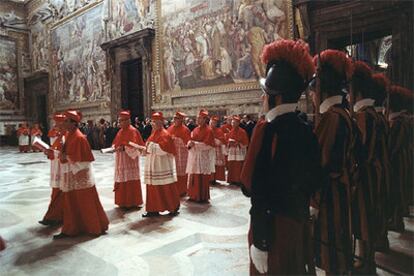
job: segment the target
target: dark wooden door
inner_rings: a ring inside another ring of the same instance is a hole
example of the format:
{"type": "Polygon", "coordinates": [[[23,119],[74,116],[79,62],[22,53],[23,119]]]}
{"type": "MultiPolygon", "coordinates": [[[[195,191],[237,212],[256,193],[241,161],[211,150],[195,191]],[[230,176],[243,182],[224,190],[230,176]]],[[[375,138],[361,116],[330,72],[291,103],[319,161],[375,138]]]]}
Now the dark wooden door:
{"type": "Polygon", "coordinates": [[[144,117],[143,90],[143,84],[142,63],[141,59],[136,59],[128,61],[121,63],[121,92],[122,104],[121,102],[122,109],[126,109],[130,110],[132,121],[136,116],[142,120],[144,117]]]}
{"type": "Polygon", "coordinates": [[[45,95],[41,95],[37,96],[37,122],[39,123],[43,133],[43,137],[42,138],[43,140],[47,140],[48,126],[48,122],[47,117],[48,119],[47,108],[47,96],[45,95]]]}

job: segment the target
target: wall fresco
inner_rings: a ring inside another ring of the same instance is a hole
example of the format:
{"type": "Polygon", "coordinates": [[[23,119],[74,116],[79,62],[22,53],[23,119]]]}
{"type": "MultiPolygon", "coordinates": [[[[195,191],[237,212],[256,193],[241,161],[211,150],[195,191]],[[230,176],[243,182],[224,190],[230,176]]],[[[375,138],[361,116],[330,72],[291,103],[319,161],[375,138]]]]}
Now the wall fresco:
{"type": "Polygon", "coordinates": [[[60,25],[51,30],[50,34],[51,38],[51,61],[52,89],[56,104],[69,104],[75,102],[81,103],[86,102],[93,102],[101,100],[109,100],[109,92],[108,85],[105,73],[106,67],[106,63],[105,54],[99,46],[103,41],[104,37],[104,31],[102,22],[103,10],[103,5],[99,4],[83,13],[60,25]]]}
{"type": "Polygon", "coordinates": [[[288,17],[290,2],[279,0],[251,0],[230,0],[224,1],[204,0],[166,0],[161,2],[161,26],[163,34],[161,36],[161,55],[162,63],[161,74],[164,91],[175,91],[221,85],[235,84],[235,87],[245,82],[255,81],[265,75],[265,68],[259,58],[264,45],[279,38],[288,38],[290,25],[288,17]]]}

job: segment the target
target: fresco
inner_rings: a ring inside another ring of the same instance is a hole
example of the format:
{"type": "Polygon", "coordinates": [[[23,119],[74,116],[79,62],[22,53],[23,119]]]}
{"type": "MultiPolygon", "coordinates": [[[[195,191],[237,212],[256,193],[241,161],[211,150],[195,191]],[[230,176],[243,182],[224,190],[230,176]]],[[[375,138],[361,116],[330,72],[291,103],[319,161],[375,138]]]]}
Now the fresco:
{"type": "Polygon", "coordinates": [[[18,73],[16,53],[16,44],[14,41],[6,39],[7,38],[0,37],[0,110],[10,110],[18,108],[18,73]]]}
{"type": "Polygon", "coordinates": [[[12,11],[5,13],[0,13],[0,26],[3,27],[8,27],[20,29],[25,29],[27,28],[25,19],[22,16],[16,15],[15,11],[12,10],[12,11]]]}
{"type": "Polygon", "coordinates": [[[46,0],[47,5],[47,9],[51,14],[55,20],[58,20],[63,18],[89,4],[101,1],[103,0],[46,0]]]}
{"type": "Polygon", "coordinates": [[[264,45],[279,38],[285,38],[289,37],[291,25],[288,19],[290,1],[282,0],[228,0],[224,1],[206,0],[162,0],[161,5],[161,26],[163,33],[161,37],[162,80],[164,91],[177,91],[218,85],[231,84],[239,85],[245,82],[255,81],[265,75],[265,68],[259,58],[264,45]]]}
{"type": "Polygon", "coordinates": [[[52,89],[56,104],[67,104],[75,102],[92,102],[102,100],[109,100],[109,92],[107,80],[105,74],[106,65],[105,54],[99,46],[103,41],[104,35],[104,31],[102,18],[103,14],[103,5],[99,4],[83,13],[76,16],[56,27],[52,29],[50,33],[51,39],[51,53],[52,89]]]}
{"type": "Polygon", "coordinates": [[[110,1],[110,8],[111,20],[109,20],[109,24],[108,29],[109,39],[113,39],[144,28],[149,27],[153,28],[154,23],[155,9],[156,0],[107,0],[110,1]]]}
{"type": "Polygon", "coordinates": [[[31,45],[31,55],[32,67],[33,71],[48,70],[49,62],[48,34],[47,32],[46,23],[47,20],[52,20],[53,16],[51,8],[49,3],[45,2],[34,10],[29,12],[28,19],[28,25],[31,31],[30,33],[31,45]]]}
{"type": "Polygon", "coordinates": [[[48,48],[48,41],[47,30],[42,23],[38,23],[31,27],[31,49],[32,65],[33,71],[44,70],[48,70],[49,63],[48,48]]]}

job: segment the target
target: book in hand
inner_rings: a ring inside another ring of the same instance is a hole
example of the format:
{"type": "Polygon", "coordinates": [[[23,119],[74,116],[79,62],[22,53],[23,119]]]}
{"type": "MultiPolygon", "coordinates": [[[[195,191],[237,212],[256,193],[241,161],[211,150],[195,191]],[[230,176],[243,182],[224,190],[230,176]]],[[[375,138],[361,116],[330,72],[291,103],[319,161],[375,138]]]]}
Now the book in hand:
{"type": "Polygon", "coordinates": [[[103,153],[114,153],[115,151],[116,150],[112,147],[108,147],[110,148],[104,148],[100,150],[102,154],[103,153]]]}
{"type": "Polygon", "coordinates": [[[37,137],[35,137],[32,143],[33,146],[42,151],[45,151],[49,149],[50,147],[50,146],[39,138],[37,137]]]}
{"type": "Polygon", "coordinates": [[[141,145],[139,145],[130,141],[129,140],[128,145],[129,145],[139,150],[143,150],[142,151],[146,150],[146,147],[141,145]]]}

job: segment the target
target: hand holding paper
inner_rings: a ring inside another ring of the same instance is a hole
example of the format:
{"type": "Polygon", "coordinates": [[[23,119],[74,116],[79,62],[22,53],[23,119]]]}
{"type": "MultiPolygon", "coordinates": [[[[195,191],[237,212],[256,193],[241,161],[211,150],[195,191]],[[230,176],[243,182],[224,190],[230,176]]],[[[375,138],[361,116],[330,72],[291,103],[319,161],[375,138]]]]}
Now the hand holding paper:
{"type": "Polygon", "coordinates": [[[42,151],[45,151],[49,149],[50,147],[50,146],[39,138],[37,137],[35,137],[33,141],[32,145],[42,151]]]}
{"type": "Polygon", "coordinates": [[[101,153],[114,153],[115,151],[116,150],[112,147],[108,148],[101,149],[101,153]]]}

